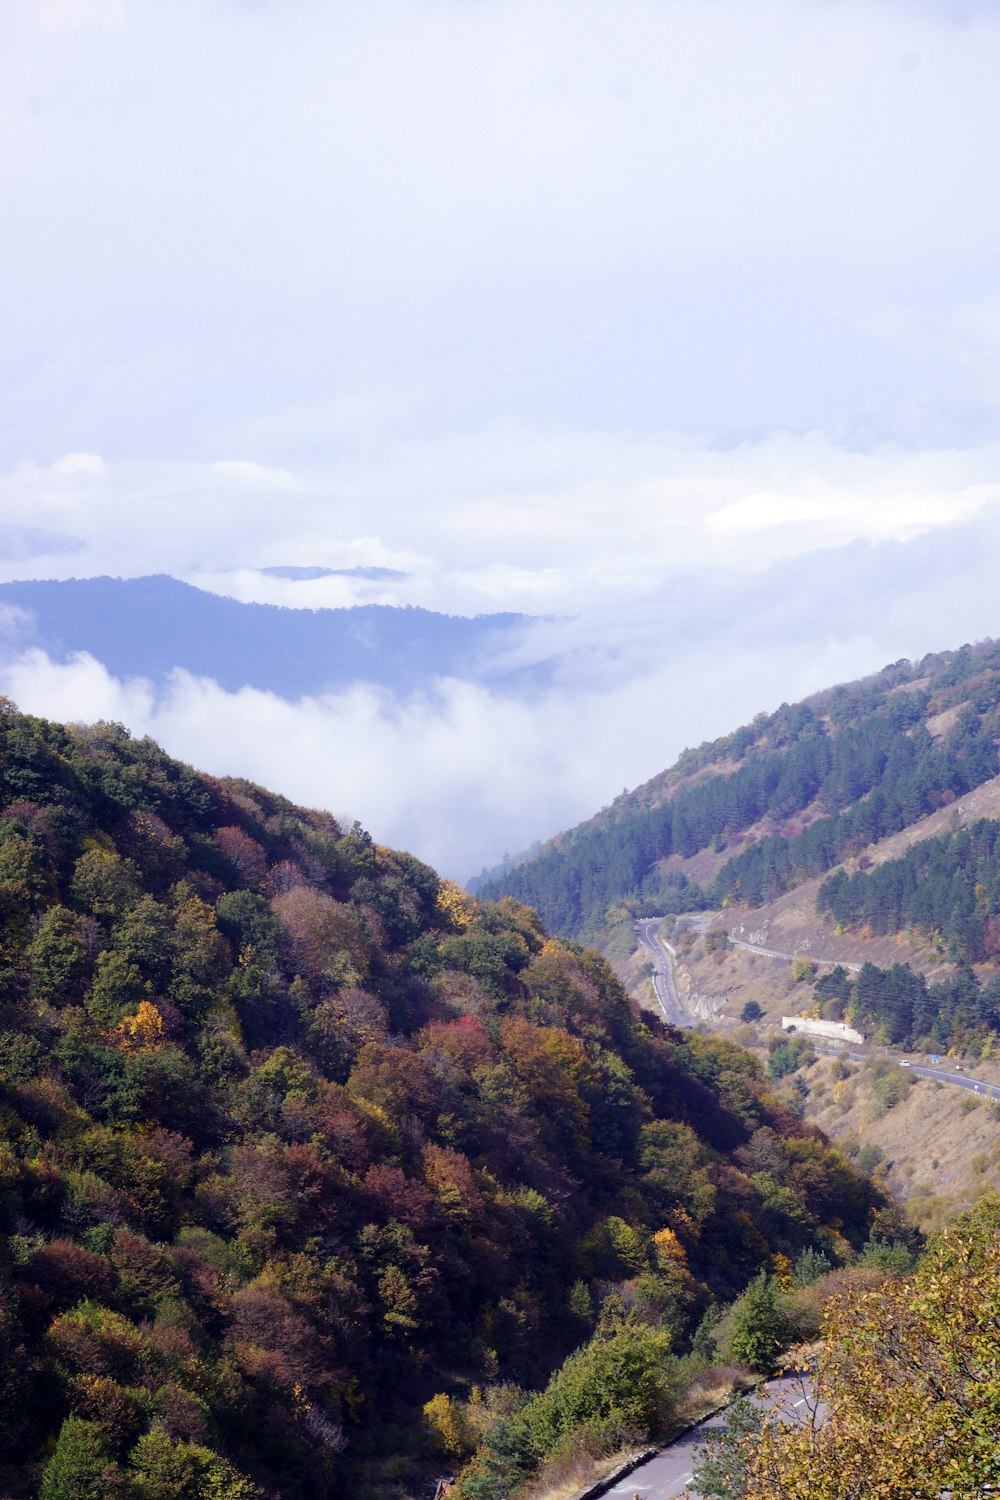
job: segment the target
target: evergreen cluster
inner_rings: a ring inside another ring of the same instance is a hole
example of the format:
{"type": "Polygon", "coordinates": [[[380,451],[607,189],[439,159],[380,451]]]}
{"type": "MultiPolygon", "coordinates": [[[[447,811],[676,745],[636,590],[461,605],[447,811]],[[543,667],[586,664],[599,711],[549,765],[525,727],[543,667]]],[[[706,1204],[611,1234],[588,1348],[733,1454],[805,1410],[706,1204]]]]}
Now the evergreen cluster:
{"type": "Polygon", "coordinates": [[[686,911],[735,901],[753,906],[772,899],[990,779],[1000,771],[1000,646],[989,643],[911,665],[898,664],[866,682],[831,690],[797,706],[783,708],[696,752],[686,752],[673,769],[617,801],[595,818],[551,841],[525,861],[485,874],[474,887],[479,895],[494,899],[507,893],[537,908],[550,929],[570,935],[596,935],[607,925],[610,911],[625,902],[633,911],[686,911]],[[676,866],[703,850],[722,856],[718,873],[701,886],[676,866]],[[952,709],[950,726],[942,733],[930,722],[952,709]]]}
{"type": "Polygon", "coordinates": [[[884,1045],[933,1052],[955,1051],[981,1057],[995,1055],[1000,1035],[1000,974],[981,982],[970,965],[960,964],[949,978],[930,984],[925,975],[915,973],[908,965],[895,964],[887,970],[867,962],[854,979],[840,965],[823,975],[813,991],[826,1019],[845,1020],[884,1045]]]}
{"type": "Polygon", "coordinates": [[[920,841],[899,858],[885,862],[866,872],[837,870],[821,885],[816,908],[843,929],[864,929],[873,934],[890,934],[912,927],[934,942],[951,958],[971,963],[1000,963],[1000,822],[982,819],[963,830],[920,841]]]}
{"type": "Polygon", "coordinates": [[[992,711],[988,730],[976,710],[969,709],[939,745],[935,745],[923,724],[912,720],[917,704],[897,698],[884,712],[872,716],[860,737],[868,750],[864,776],[839,784],[846,804],[838,811],[826,796],[819,796],[823,815],[801,832],[758,839],[725,863],[706,895],[708,904],[715,905],[731,900],[755,907],[824,872],[844,858],[900,830],[995,776],[1000,768],[995,738],[997,724],[992,711]]]}

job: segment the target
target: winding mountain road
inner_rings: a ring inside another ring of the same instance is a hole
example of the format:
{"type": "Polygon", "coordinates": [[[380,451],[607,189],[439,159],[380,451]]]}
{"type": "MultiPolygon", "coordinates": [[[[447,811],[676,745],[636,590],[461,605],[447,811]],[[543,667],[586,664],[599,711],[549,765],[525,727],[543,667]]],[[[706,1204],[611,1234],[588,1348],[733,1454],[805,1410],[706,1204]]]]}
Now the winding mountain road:
{"type": "Polygon", "coordinates": [[[875,1048],[868,1052],[825,1046],[814,1037],[809,1037],[813,1050],[828,1055],[845,1056],[854,1061],[863,1062],[874,1056],[880,1056],[890,1060],[894,1059],[915,1075],[956,1086],[984,1098],[1000,1101],[1000,1087],[953,1070],[941,1068],[928,1064],[912,1062],[884,1048],[875,1048]]]}
{"type": "Polygon", "coordinates": [[[822,957],[812,954],[791,954],[759,946],[737,938],[730,933],[727,934],[730,945],[752,954],[787,961],[794,961],[798,959],[805,959],[812,963],[835,966],[839,966],[849,971],[860,972],[863,966],[861,963],[822,957]]]}
{"type": "MultiPolygon", "coordinates": [[[[676,985],[674,949],[657,934],[664,917],[649,917],[635,920],[634,926],[639,942],[651,956],[653,968],[652,979],[655,994],[665,1018],[669,1023],[679,1027],[693,1027],[699,1020],[685,1011],[680,1001],[676,985]]],[[[882,1047],[868,1051],[849,1051],[846,1055],[857,1061],[863,1061],[873,1055],[894,1058],[915,1075],[958,1087],[984,1098],[1000,1101],[1000,1086],[972,1078],[961,1071],[908,1060],[882,1047]]],[[[862,964],[818,958],[810,954],[787,954],[735,939],[730,934],[729,941],[733,946],[757,955],[787,961],[805,957],[816,963],[841,964],[846,970],[860,971],[862,964]]],[[[826,1048],[813,1037],[814,1050],[844,1054],[841,1048],[826,1048]]]]}
{"type": "MultiPolygon", "coordinates": [[[[642,1500],[674,1500],[683,1495],[694,1497],[699,1493],[692,1486],[694,1468],[700,1460],[700,1452],[708,1433],[725,1428],[727,1413],[723,1410],[683,1434],[674,1442],[604,1492],[609,1499],[630,1500],[636,1495],[642,1500]]],[[[752,1403],[774,1414],[784,1422],[804,1424],[823,1419],[823,1408],[817,1406],[808,1376],[780,1377],[769,1382],[750,1395],[752,1403]]]]}
{"type": "Polygon", "coordinates": [[[652,981],[655,994],[665,1018],[671,1024],[681,1027],[689,1027],[694,1024],[693,1019],[685,1012],[678,995],[674,970],[675,951],[659,937],[657,930],[664,919],[660,917],[637,919],[634,924],[636,934],[640,943],[650,955],[652,960],[652,981]]]}

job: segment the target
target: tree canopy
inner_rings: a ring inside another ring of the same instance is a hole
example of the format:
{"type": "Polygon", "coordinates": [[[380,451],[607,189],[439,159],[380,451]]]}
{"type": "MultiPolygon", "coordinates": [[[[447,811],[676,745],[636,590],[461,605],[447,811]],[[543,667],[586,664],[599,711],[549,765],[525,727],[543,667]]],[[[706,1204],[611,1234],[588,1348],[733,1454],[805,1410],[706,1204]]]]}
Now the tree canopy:
{"type": "Polygon", "coordinates": [[[682,755],[675,766],[519,861],[482,875],[476,887],[481,896],[511,895],[536,907],[552,930],[572,936],[600,934],[623,901],[633,911],[683,912],[733,901],[752,906],[767,902],[994,777],[1000,769],[1000,644],[987,642],[913,663],[897,663],[870,679],[836,688],[759,718],[728,736],[682,755]],[[682,868],[684,860],[708,853],[718,867],[714,876],[701,884],[682,868]]]}
{"type": "Polygon", "coordinates": [[[598,954],[548,936],[535,913],[511,900],[481,905],[410,856],[244,781],[207,778],[117,725],[63,727],[0,709],[0,1490],[12,1500],[125,1494],[132,1500],[296,1500],[401,1494],[437,1462],[452,1400],[494,1413],[539,1399],[532,1422],[498,1427],[528,1465],[581,1422],[649,1422],[669,1396],[669,1364],[644,1375],[635,1361],[643,1336],[674,1358],[686,1348],[707,1306],[736,1296],[775,1255],[824,1254],[834,1263],[864,1244],[880,1202],[878,1190],[775,1099],[757,1061],[728,1042],[680,1034],[638,1013],[598,954]],[[642,1374],[634,1406],[616,1400],[602,1415],[599,1390],[633,1369],[642,1374]],[[557,1372],[564,1359],[596,1338],[592,1352],[557,1372]]]}
{"type": "Polygon", "coordinates": [[[1000,1247],[1000,1201],[990,1197],[934,1240],[914,1276],[861,1292],[849,1293],[829,1307],[814,1391],[822,1406],[819,1419],[805,1424],[771,1422],[742,1439],[741,1454],[745,1500],[937,1500],[942,1494],[969,1497],[991,1494],[1000,1481],[1000,1290],[995,1273],[1000,1247]]]}

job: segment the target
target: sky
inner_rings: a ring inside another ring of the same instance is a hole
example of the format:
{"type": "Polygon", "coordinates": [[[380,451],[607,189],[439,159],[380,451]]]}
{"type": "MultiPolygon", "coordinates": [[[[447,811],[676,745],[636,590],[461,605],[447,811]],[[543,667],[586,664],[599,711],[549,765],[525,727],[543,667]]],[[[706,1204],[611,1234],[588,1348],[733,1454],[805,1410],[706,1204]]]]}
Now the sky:
{"type": "Polygon", "coordinates": [[[480,681],[439,682],[402,701],[366,687],[297,703],[177,676],[166,690],[117,681],[89,658],[61,666],[25,652],[0,618],[0,687],[26,709],[65,718],[116,717],[208,770],[253,775],[294,797],[342,810],[460,877],[576,821],[669,763],[681,749],[831,682],[1000,631],[1000,193],[1000,6],[979,0],[276,0],[4,0],[0,23],[0,579],[165,572],[234,597],[308,607],[377,601],[467,613],[516,610],[543,617],[519,649],[556,665],[543,688],[515,693],[480,681]],[[394,568],[403,578],[288,581],[258,571],[276,565],[394,568]]]}

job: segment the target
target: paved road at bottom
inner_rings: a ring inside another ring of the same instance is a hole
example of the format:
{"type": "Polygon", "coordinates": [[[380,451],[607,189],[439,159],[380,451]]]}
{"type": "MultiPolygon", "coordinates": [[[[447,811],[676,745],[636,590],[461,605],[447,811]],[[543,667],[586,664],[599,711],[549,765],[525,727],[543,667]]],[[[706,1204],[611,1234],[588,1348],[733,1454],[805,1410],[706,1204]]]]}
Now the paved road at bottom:
{"type": "MultiPolygon", "coordinates": [[[[692,1429],[608,1490],[606,1495],[617,1500],[630,1500],[637,1495],[643,1500],[673,1500],[682,1495],[696,1496],[697,1492],[693,1487],[693,1470],[700,1460],[700,1452],[708,1432],[725,1428],[726,1415],[723,1411],[692,1429]]],[[[809,1423],[817,1409],[808,1376],[785,1377],[769,1382],[750,1397],[753,1403],[776,1414],[781,1421],[809,1423]]]]}
{"type": "MultiPolygon", "coordinates": [[[[894,1058],[918,1076],[933,1079],[962,1088],[982,1097],[1000,1101],[1000,1087],[986,1082],[965,1076],[960,1072],[935,1067],[927,1064],[902,1061],[897,1054],[889,1053],[887,1049],[881,1049],[881,1055],[894,1058]]],[[[806,959],[812,962],[827,965],[838,965],[848,970],[860,972],[862,963],[822,958],[809,953],[791,954],[770,949],[736,938],[731,931],[728,935],[730,945],[752,954],[782,960],[806,959]]],[[[862,1062],[875,1053],[848,1052],[847,1056],[862,1062]]],[[[820,1046],[810,1037],[816,1050],[826,1052],[843,1051],[820,1046]]],[[[652,943],[639,934],[647,947],[652,948],[652,943]]]]}
{"type": "Polygon", "coordinates": [[[977,1079],[922,1064],[905,1064],[914,1075],[934,1079],[963,1088],[983,1097],[1000,1100],[1000,1087],[977,1079]]]}

